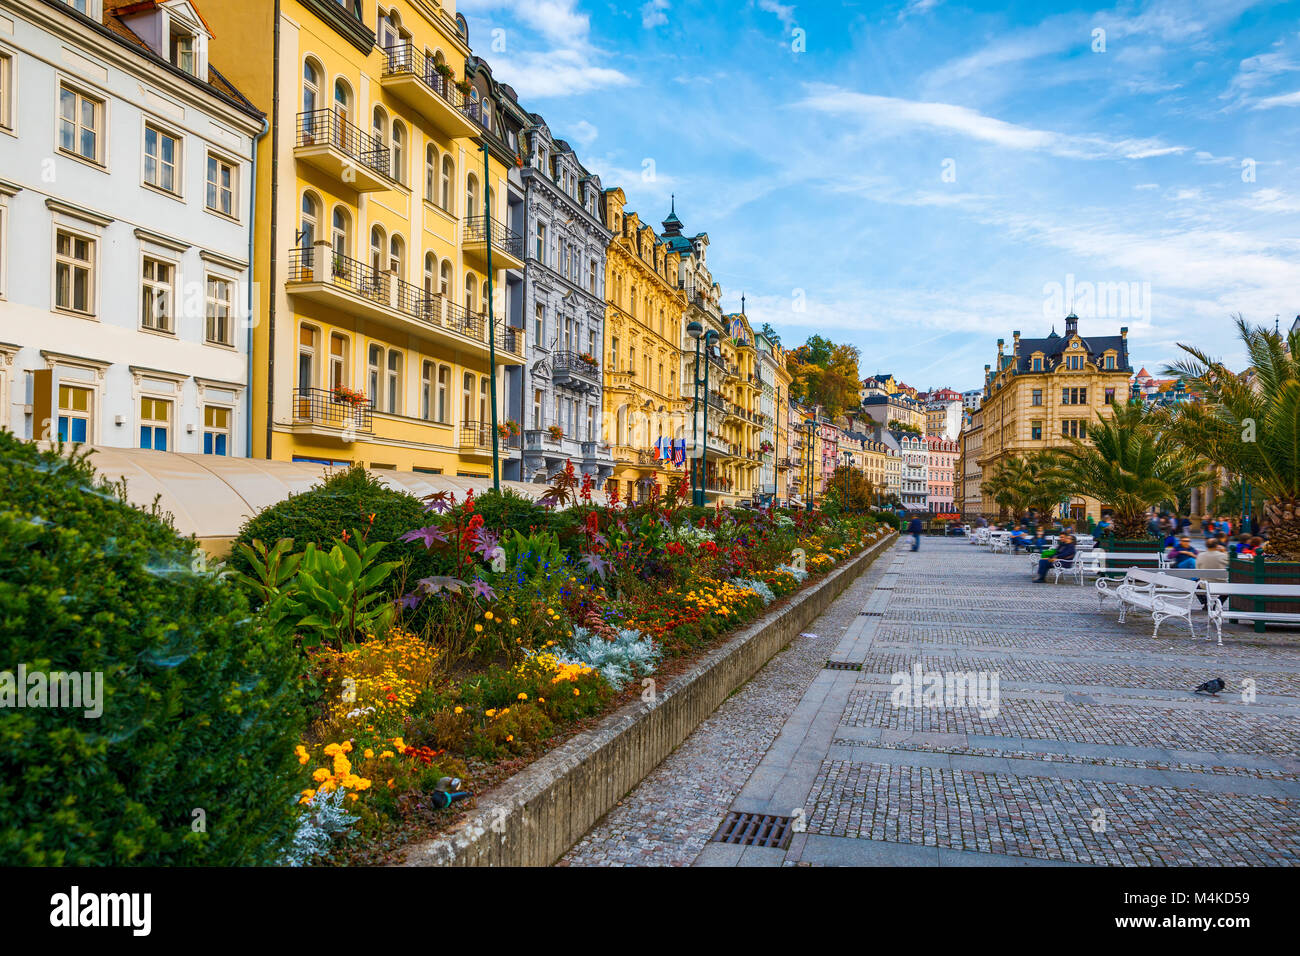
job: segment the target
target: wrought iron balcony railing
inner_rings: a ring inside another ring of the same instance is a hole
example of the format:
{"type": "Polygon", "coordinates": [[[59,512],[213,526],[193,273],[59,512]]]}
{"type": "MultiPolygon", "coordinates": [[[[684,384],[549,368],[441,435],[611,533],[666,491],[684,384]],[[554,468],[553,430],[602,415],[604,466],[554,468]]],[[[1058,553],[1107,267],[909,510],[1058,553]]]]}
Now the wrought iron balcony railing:
{"type": "Polygon", "coordinates": [[[425,87],[448,103],[451,107],[481,126],[481,109],[478,102],[466,96],[456,85],[452,78],[439,72],[434,61],[408,41],[385,48],[385,59],[382,76],[413,76],[420,80],[425,87]]]}
{"type": "Polygon", "coordinates": [[[321,109],[297,114],[297,124],[296,147],[327,145],[334,147],[358,165],[393,180],[390,152],[386,145],[345,120],[334,109],[321,109]]]}
{"type": "Polygon", "coordinates": [[[373,426],[373,401],[368,398],[360,401],[345,397],[330,390],[314,388],[301,388],[294,394],[293,413],[296,422],[342,429],[350,429],[362,433],[371,433],[373,426]]]}
{"type": "Polygon", "coordinates": [[[466,242],[489,242],[493,250],[500,250],[522,260],[524,253],[524,242],[522,237],[498,221],[482,215],[466,218],[464,238],[466,242]]]}
{"type": "MultiPolygon", "coordinates": [[[[488,318],[482,313],[472,312],[439,294],[428,292],[389,273],[379,272],[367,263],[336,254],[326,246],[304,248],[296,247],[289,252],[287,281],[299,283],[326,283],[373,304],[391,309],[419,322],[455,333],[483,346],[488,344],[488,318]]],[[[524,331],[498,320],[495,325],[495,347],[522,358],[524,331]]]]}
{"type": "Polygon", "coordinates": [[[594,358],[580,353],[569,351],[561,351],[554,354],[552,358],[553,373],[574,373],[598,382],[600,378],[599,364],[594,358]]]}

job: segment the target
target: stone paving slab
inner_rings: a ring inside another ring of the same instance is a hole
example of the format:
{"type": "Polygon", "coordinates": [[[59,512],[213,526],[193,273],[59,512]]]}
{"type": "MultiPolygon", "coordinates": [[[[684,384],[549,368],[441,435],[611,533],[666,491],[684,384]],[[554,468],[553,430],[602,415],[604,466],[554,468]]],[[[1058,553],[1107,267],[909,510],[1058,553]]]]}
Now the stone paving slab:
{"type": "Polygon", "coordinates": [[[1300,865],[1300,633],[1226,628],[1223,647],[1172,621],[1153,640],[1150,621],[1137,614],[1121,625],[1112,601],[1100,611],[1094,587],[1030,584],[1028,558],[990,555],[960,539],[927,539],[915,554],[903,540],[809,629],[819,637],[798,639],[729,701],[574,848],[564,862],[574,865],[692,864],[707,866],[1300,865]],[[896,706],[891,676],[920,662],[923,670],[998,673],[997,712],[981,715],[975,707],[896,706]],[[791,815],[795,831],[786,849],[729,846],[708,842],[727,810],[791,815]],[[1191,694],[1192,686],[1219,675],[1234,689],[1217,700],[1191,694]],[[860,672],[823,670],[826,659],[862,664],[860,672]],[[1255,681],[1255,701],[1242,700],[1238,687],[1247,678],[1255,681]]]}

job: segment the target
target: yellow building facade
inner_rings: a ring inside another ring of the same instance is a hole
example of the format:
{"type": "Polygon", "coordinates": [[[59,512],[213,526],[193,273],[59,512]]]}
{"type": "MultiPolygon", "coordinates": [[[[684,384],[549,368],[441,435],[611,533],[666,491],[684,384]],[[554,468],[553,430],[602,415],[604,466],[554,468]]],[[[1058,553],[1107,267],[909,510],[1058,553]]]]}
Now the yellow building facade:
{"type": "MultiPolygon", "coordinates": [[[[1048,448],[1068,447],[1072,438],[1086,438],[1089,426],[1106,411],[1110,400],[1127,401],[1131,371],[1127,346],[1127,328],[1121,328],[1118,335],[1084,335],[1079,329],[1077,316],[1066,317],[1064,336],[1055,332],[1042,339],[1024,339],[1015,331],[1010,352],[999,339],[996,367],[986,366],[986,394],[979,413],[978,471],[984,478],[992,474],[1005,459],[1048,448]]],[[[1069,503],[1069,517],[1080,520],[1087,515],[1099,517],[1099,503],[1091,499],[1077,498],[1069,503]]],[[[967,502],[970,507],[970,480],[967,476],[967,502]]],[[[969,476],[970,460],[963,466],[969,476]]]]}
{"type": "Polygon", "coordinates": [[[616,463],[607,490],[616,489],[625,500],[635,500],[645,495],[641,482],[652,478],[665,489],[674,476],[687,480],[688,471],[655,454],[656,442],[682,439],[689,415],[689,403],[684,399],[681,385],[683,320],[686,302],[679,280],[679,256],[656,235],[654,228],[626,209],[626,197],[621,188],[604,190],[602,220],[613,233],[606,255],[606,309],[604,389],[604,439],[610,446],[616,463]]]}
{"type": "MultiPolygon", "coordinates": [[[[399,0],[379,5],[348,0],[282,0],[278,23],[274,5],[253,0],[230,0],[205,7],[222,63],[254,101],[276,105],[258,154],[257,189],[255,272],[261,279],[255,298],[252,384],[255,455],[273,459],[363,463],[369,467],[478,476],[492,473],[490,339],[495,341],[498,421],[505,427],[509,371],[524,364],[524,332],[507,295],[523,267],[522,192],[512,181],[514,141],[500,89],[471,53],[465,21],[456,15],[454,1],[399,0]]],[[[502,459],[518,459],[514,434],[501,440],[502,459]]]]}

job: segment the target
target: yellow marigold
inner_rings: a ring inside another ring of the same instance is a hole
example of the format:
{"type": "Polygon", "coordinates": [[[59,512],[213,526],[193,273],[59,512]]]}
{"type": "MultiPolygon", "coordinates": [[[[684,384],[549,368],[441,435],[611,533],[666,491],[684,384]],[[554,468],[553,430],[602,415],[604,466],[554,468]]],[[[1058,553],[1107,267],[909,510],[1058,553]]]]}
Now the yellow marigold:
{"type": "Polygon", "coordinates": [[[313,779],[320,784],[329,779],[331,775],[328,769],[324,768],[318,768],[313,774],[313,779]]]}
{"type": "Polygon", "coordinates": [[[463,707],[457,705],[454,709],[454,714],[459,715],[463,713],[463,707]]]}
{"type": "Polygon", "coordinates": [[[573,690],[573,695],[575,696],[579,696],[580,692],[579,688],[575,687],[573,690]]]}
{"type": "Polygon", "coordinates": [[[512,734],[511,735],[507,735],[506,741],[509,742],[513,742],[514,738],[512,734]]]}
{"type": "Polygon", "coordinates": [[[341,744],[341,749],[343,753],[348,753],[352,752],[353,748],[351,741],[346,741],[341,744]]]}
{"type": "Polygon", "coordinates": [[[480,624],[475,624],[474,629],[476,633],[481,633],[483,630],[483,626],[480,624]]]}
{"type": "Polygon", "coordinates": [[[528,694],[522,692],[517,695],[517,699],[525,702],[528,698],[528,694]]]}
{"type": "Polygon", "coordinates": [[[295,754],[297,755],[299,763],[304,765],[310,760],[310,756],[304,746],[298,745],[295,749],[295,754]]]}
{"type": "Polygon", "coordinates": [[[370,759],[374,757],[374,751],[368,747],[363,754],[366,759],[370,759]]]}
{"type": "Polygon", "coordinates": [[[486,611],[484,616],[488,621],[493,620],[493,613],[490,611],[486,611]]]}
{"type": "Polygon", "coordinates": [[[317,790],[307,789],[301,792],[299,803],[304,804],[310,802],[316,794],[317,790]]]}
{"type": "Polygon", "coordinates": [[[516,618],[511,618],[511,626],[517,626],[518,624],[518,619],[516,618]]]}
{"type": "Polygon", "coordinates": [[[324,754],[328,756],[333,756],[342,752],[342,749],[340,745],[335,743],[324,746],[324,754]]]}
{"type": "Polygon", "coordinates": [[[497,712],[496,709],[489,709],[485,711],[485,715],[489,718],[494,718],[497,712]]]}

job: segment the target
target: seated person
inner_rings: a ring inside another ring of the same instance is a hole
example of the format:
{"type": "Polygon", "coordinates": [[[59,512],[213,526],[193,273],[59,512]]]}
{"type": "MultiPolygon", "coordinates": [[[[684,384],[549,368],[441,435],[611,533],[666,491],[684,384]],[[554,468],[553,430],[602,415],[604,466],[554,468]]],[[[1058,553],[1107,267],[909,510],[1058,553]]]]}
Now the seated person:
{"type": "Polygon", "coordinates": [[[1198,569],[1207,570],[1221,570],[1227,568],[1228,560],[1228,554],[1217,538],[1212,538],[1207,541],[1207,549],[1196,557],[1194,566],[1198,569]]]}
{"type": "Polygon", "coordinates": [[[1045,583],[1045,575],[1057,561],[1064,568],[1072,567],[1076,552],[1075,539],[1070,534],[1061,534],[1055,554],[1050,557],[1041,558],[1038,563],[1037,576],[1033,579],[1035,583],[1045,583]]]}
{"type": "Polygon", "coordinates": [[[1185,536],[1180,538],[1175,546],[1170,548],[1168,555],[1169,564],[1173,567],[1181,569],[1197,567],[1196,560],[1198,553],[1191,543],[1191,539],[1185,536]]]}
{"type": "Polygon", "coordinates": [[[1028,550],[1028,544],[1030,537],[1024,528],[1018,528],[1011,534],[1010,539],[1014,552],[1018,553],[1023,549],[1028,550]]]}

